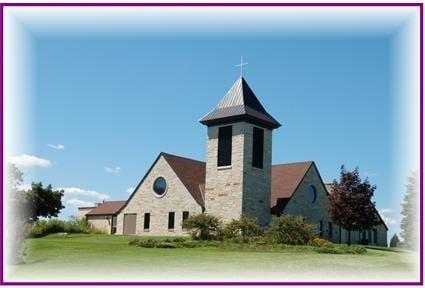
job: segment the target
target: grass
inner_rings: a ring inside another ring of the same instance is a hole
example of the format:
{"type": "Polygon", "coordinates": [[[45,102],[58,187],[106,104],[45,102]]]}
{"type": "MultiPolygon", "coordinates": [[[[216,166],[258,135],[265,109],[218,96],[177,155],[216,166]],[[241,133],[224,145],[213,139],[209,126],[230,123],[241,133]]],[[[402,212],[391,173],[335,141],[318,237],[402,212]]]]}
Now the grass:
{"type": "Polygon", "coordinates": [[[314,251],[312,246],[282,246],[274,250],[263,250],[241,249],[237,246],[227,247],[207,247],[166,249],[134,247],[127,244],[134,236],[123,236],[71,234],[72,235],[52,235],[41,238],[27,240],[27,254],[25,258],[26,264],[9,267],[6,280],[11,281],[95,281],[186,281],[190,280],[207,281],[414,281],[417,277],[413,253],[396,251],[389,249],[369,249],[365,255],[321,254],[314,251]]]}

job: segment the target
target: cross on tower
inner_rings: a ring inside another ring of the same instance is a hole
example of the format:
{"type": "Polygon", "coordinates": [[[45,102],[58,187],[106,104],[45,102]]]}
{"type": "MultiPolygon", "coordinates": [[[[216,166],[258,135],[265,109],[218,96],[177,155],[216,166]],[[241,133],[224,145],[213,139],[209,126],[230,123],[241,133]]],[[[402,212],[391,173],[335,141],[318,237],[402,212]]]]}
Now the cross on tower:
{"type": "Polygon", "coordinates": [[[243,60],[243,56],[241,56],[241,63],[234,66],[236,67],[240,67],[240,77],[244,76],[243,75],[243,66],[247,65],[249,63],[244,63],[243,60]]]}

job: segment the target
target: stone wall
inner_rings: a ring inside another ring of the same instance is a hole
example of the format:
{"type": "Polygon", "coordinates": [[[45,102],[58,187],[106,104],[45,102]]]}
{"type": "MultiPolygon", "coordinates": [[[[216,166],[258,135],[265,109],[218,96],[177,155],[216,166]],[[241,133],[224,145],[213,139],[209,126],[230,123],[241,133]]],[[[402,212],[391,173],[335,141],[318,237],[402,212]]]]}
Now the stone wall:
{"type": "Polygon", "coordinates": [[[103,231],[108,234],[112,233],[111,232],[112,216],[109,216],[94,215],[90,216],[87,216],[87,219],[89,223],[93,225],[93,227],[103,231]]]}
{"type": "Polygon", "coordinates": [[[272,142],[272,131],[245,122],[244,153],[244,166],[243,189],[243,199],[242,210],[244,215],[248,217],[257,219],[261,225],[267,225],[271,219],[270,205],[271,183],[272,142]],[[252,166],[253,134],[253,127],[257,127],[264,130],[264,143],[263,164],[263,168],[257,168],[252,166]]]}
{"type": "Polygon", "coordinates": [[[307,223],[316,225],[318,236],[320,236],[320,221],[322,221],[322,237],[333,241],[339,237],[338,233],[339,229],[334,225],[332,223],[332,239],[329,239],[329,225],[330,219],[326,209],[327,201],[327,193],[325,188],[321,181],[315,165],[311,165],[303,179],[284,209],[282,214],[287,214],[304,217],[307,223]],[[314,203],[311,203],[308,193],[308,187],[313,184],[316,189],[316,199],[314,203]]]}
{"type": "Polygon", "coordinates": [[[264,150],[263,169],[256,168],[252,167],[252,138],[254,125],[244,122],[240,122],[227,125],[208,127],[207,150],[206,176],[205,197],[206,213],[220,217],[224,222],[228,222],[232,219],[239,219],[242,213],[251,218],[257,218],[261,224],[265,224],[269,222],[270,218],[270,203],[271,169],[271,157],[272,131],[264,129],[264,150]],[[218,139],[218,131],[219,127],[232,125],[232,155],[231,166],[225,167],[217,167],[218,139]]]}
{"type": "Polygon", "coordinates": [[[123,222],[124,214],[131,213],[136,213],[136,234],[141,235],[184,235],[187,233],[181,228],[182,216],[182,211],[189,211],[189,215],[202,213],[202,207],[197,203],[162,155],[152,168],[149,174],[144,180],[131,199],[117,217],[117,234],[123,234],[123,222]],[[153,184],[156,178],[161,176],[164,177],[167,183],[167,189],[164,195],[160,198],[153,190],[153,184]],[[168,230],[168,216],[169,212],[175,212],[175,225],[173,230],[168,230]],[[150,228],[147,232],[144,229],[144,213],[150,213],[150,228]]]}
{"type": "Polygon", "coordinates": [[[232,124],[232,147],[231,166],[225,167],[217,167],[218,143],[218,128],[223,126],[218,126],[208,127],[207,150],[206,172],[205,195],[205,212],[212,215],[218,216],[227,222],[232,219],[236,219],[240,218],[242,211],[242,205],[243,173],[244,163],[243,159],[244,151],[244,143],[245,123],[241,122],[232,124]]]}

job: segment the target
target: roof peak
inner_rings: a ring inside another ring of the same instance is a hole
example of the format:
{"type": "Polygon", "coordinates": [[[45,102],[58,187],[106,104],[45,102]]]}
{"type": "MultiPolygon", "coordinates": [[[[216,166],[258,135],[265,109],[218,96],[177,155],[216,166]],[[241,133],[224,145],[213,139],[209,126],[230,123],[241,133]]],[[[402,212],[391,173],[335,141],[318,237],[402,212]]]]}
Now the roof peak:
{"type": "Polygon", "coordinates": [[[244,77],[240,76],[234,83],[214,109],[202,118],[200,122],[208,126],[218,124],[229,122],[234,122],[238,120],[242,120],[250,122],[273,129],[281,126],[265,109],[257,98],[244,77]]]}
{"type": "Polygon", "coordinates": [[[162,152],[159,154],[166,157],[168,156],[175,157],[187,160],[203,163],[205,163],[205,162],[198,160],[182,156],[168,153],[166,152],[162,152]]]}

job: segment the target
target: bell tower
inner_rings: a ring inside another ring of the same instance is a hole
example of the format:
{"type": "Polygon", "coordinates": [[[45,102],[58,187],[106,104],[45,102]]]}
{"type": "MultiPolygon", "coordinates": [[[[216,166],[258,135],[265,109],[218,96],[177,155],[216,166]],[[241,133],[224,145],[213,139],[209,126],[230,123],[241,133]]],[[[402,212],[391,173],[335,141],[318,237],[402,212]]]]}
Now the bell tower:
{"type": "Polygon", "coordinates": [[[281,126],[263,107],[243,77],[240,76],[223,98],[213,110],[200,119],[200,123],[207,125],[207,150],[205,196],[205,212],[219,217],[225,222],[238,218],[242,215],[257,219],[261,225],[266,225],[270,220],[271,166],[272,154],[272,130],[281,126]]]}

